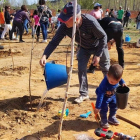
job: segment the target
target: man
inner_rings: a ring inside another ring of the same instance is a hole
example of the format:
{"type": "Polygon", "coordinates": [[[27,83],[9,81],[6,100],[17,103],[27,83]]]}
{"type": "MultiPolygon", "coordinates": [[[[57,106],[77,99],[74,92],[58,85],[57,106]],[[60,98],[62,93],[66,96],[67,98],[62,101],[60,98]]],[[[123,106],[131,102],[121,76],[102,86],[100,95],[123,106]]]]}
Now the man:
{"type": "MultiPolygon", "coordinates": [[[[111,49],[111,45],[112,47],[113,43],[116,43],[116,45],[118,56],[118,62],[122,67],[123,69],[124,67],[124,52],[122,47],[123,37],[123,27],[121,23],[121,22],[114,18],[108,17],[106,17],[101,20],[99,22],[102,28],[103,28],[107,35],[108,48],[111,49]]],[[[96,67],[91,64],[88,70],[86,71],[89,73],[94,73],[94,71],[96,67]]]]}
{"type": "Polygon", "coordinates": [[[124,27],[126,23],[126,27],[128,27],[129,18],[131,15],[130,10],[129,12],[129,8],[128,7],[124,15],[123,23],[123,27],[124,27]]]}
{"type": "MultiPolygon", "coordinates": [[[[92,54],[96,55],[95,56],[93,60],[93,64],[96,65],[100,62],[100,64],[103,74],[106,75],[110,66],[110,62],[109,55],[107,47],[107,38],[106,34],[99,24],[97,20],[95,18],[88,14],[84,15],[81,15],[81,10],[80,5],[77,5],[76,28],[77,27],[76,33],[75,40],[80,46],[80,48],[78,52],[78,58],[77,56],[78,62],[78,70],[79,82],[80,86],[79,89],[80,95],[76,100],[75,98],[75,102],[80,103],[84,101],[85,100],[89,99],[88,92],[87,72],[86,71],[88,61],[91,55],[92,54]]],[[[73,13],[74,3],[72,2],[68,2],[64,7],[58,18],[62,23],[55,35],[46,48],[42,57],[40,61],[40,66],[45,66],[46,60],[54,50],[62,39],[67,35],[71,38],[72,38],[73,17],[73,13]]]]}
{"type": "Polygon", "coordinates": [[[122,8],[122,6],[120,6],[118,11],[118,15],[117,20],[121,22],[122,24],[122,22],[124,11],[122,8]]]}

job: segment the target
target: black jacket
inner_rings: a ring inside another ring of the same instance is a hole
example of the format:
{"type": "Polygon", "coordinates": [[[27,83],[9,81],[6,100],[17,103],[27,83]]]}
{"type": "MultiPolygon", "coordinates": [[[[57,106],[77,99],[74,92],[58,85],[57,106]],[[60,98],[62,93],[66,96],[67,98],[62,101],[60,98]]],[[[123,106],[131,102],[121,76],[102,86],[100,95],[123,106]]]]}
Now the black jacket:
{"type": "Polygon", "coordinates": [[[5,11],[4,16],[5,16],[5,20],[6,24],[10,24],[10,19],[11,21],[12,17],[10,17],[10,15],[8,11],[5,11]]]}

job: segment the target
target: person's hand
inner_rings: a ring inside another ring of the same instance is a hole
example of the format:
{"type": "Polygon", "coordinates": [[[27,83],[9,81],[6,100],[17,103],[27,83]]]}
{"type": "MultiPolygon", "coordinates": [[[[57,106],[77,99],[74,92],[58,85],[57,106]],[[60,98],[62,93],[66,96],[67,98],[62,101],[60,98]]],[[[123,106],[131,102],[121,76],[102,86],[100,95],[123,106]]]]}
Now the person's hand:
{"type": "Polygon", "coordinates": [[[123,82],[122,87],[127,86],[125,82],[124,84],[123,82]]]}
{"type": "Polygon", "coordinates": [[[46,63],[46,55],[43,55],[39,63],[40,63],[40,65],[44,67],[46,63]]]}
{"type": "Polygon", "coordinates": [[[93,61],[93,66],[95,66],[99,63],[100,59],[100,57],[94,56],[93,61]]]}
{"type": "Polygon", "coordinates": [[[108,95],[112,95],[112,92],[110,91],[106,91],[107,96],[108,95]]]}
{"type": "Polygon", "coordinates": [[[94,110],[94,114],[95,114],[99,113],[100,109],[95,108],[94,110]]]}

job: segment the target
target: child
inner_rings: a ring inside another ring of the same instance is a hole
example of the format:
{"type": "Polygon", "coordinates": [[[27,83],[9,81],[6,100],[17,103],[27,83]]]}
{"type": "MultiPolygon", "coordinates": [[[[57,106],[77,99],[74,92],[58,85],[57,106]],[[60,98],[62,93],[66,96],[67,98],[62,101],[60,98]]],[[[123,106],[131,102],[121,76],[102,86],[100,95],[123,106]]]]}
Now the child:
{"type": "Polygon", "coordinates": [[[34,14],[35,27],[35,29],[37,37],[37,42],[39,42],[40,30],[40,26],[39,19],[38,12],[39,11],[35,10],[33,16],[34,14]]]}
{"type": "Polygon", "coordinates": [[[100,111],[101,123],[101,127],[106,129],[109,128],[109,124],[108,123],[115,125],[119,125],[119,121],[117,119],[115,115],[116,115],[117,108],[116,101],[116,95],[114,93],[115,88],[117,88],[120,83],[121,86],[125,86],[125,83],[123,79],[121,79],[123,73],[123,69],[119,64],[115,64],[111,66],[110,66],[108,74],[106,75],[102,81],[99,86],[96,90],[97,98],[96,103],[96,107],[94,111],[95,115],[96,114],[100,111]],[[107,119],[108,105],[110,109],[108,120],[107,119]]]}

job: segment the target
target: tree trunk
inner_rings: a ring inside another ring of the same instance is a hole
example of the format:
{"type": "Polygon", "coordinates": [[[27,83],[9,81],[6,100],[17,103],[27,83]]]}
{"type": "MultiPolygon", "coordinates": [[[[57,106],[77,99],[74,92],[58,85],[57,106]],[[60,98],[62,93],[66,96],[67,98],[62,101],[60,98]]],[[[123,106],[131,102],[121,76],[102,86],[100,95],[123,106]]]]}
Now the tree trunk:
{"type": "Polygon", "coordinates": [[[109,0],[108,3],[108,7],[110,10],[110,1],[112,0],[109,0]]]}
{"type": "Polygon", "coordinates": [[[116,0],[114,0],[114,7],[116,11],[116,2],[117,4],[116,0]]]}
{"type": "Polygon", "coordinates": [[[133,10],[135,10],[135,0],[133,2],[133,10]]]}
{"type": "Polygon", "coordinates": [[[127,7],[127,0],[125,0],[125,6],[124,8],[126,11],[127,7]]]}

